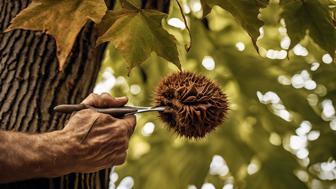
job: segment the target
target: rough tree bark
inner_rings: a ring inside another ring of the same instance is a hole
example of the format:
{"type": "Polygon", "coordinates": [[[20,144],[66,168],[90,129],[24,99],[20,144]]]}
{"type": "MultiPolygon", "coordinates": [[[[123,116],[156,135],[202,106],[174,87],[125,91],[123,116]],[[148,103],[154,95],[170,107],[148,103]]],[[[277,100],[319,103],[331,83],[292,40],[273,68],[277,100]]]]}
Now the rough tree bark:
{"type": "MultiPolygon", "coordinates": [[[[7,33],[2,33],[8,26],[11,19],[30,3],[30,0],[0,0],[0,120],[1,122],[0,126],[2,130],[11,130],[23,132],[38,133],[51,131],[63,128],[68,116],[53,112],[52,109],[55,105],[63,103],[78,103],[91,92],[97,77],[105,47],[95,48],[96,33],[93,27],[93,23],[88,23],[82,30],[78,36],[72,51],[62,72],[58,72],[58,66],[55,54],[56,48],[54,39],[40,32],[17,30],[7,33]]],[[[58,178],[52,179],[38,179],[13,183],[5,185],[0,185],[0,188],[108,188],[109,169],[98,173],[88,174],[73,174],[58,178]]]]}
{"type": "MultiPolygon", "coordinates": [[[[2,32],[10,25],[10,20],[29,4],[31,0],[0,0],[0,129],[33,133],[39,133],[62,129],[68,117],[67,115],[56,113],[51,110],[56,104],[71,103],[78,103],[84,99],[92,90],[100,68],[105,46],[95,48],[96,33],[93,27],[93,23],[88,23],[79,34],[69,57],[63,71],[59,73],[56,57],[56,46],[53,38],[40,32],[36,32],[20,30],[4,33],[2,32]]],[[[49,179],[36,179],[0,185],[0,188],[8,188],[12,189],[21,188],[102,188],[108,188],[109,176],[110,170],[106,170],[95,173],[89,174],[82,174],[76,173],[57,178],[49,179]]],[[[157,9],[168,13],[170,0],[142,0],[142,7],[157,9]]],[[[107,0],[109,5],[113,4],[114,0],[107,0]]]]}

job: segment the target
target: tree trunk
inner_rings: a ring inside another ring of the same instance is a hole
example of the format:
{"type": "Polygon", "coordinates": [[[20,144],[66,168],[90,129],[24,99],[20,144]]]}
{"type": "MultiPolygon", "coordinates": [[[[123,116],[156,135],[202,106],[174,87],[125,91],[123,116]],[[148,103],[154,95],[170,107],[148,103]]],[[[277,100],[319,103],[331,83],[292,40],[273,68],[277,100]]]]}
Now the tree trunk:
{"type": "MultiPolygon", "coordinates": [[[[96,34],[93,27],[93,23],[88,23],[79,34],[63,71],[59,72],[56,57],[56,47],[54,39],[40,32],[17,30],[6,33],[2,33],[9,25],[11,19],[30,3],[30,0],[0,0],[0,119],[1,123],[0,126],[2,130],[8,130],[33,133],[38,133],[47,132],[63,128],[68,117],[67,115],[53,112],[52,110],[55,105],[65,103],[79,103],[92,91],[101,63],[105,47],[103,46],[96,48],[95,45],[96,34]]],[[[98,173],[86,174],[74,174],[52,179],[37,179],[1,185],[0,188],[108,188],[109,169],[98,173]]]]}

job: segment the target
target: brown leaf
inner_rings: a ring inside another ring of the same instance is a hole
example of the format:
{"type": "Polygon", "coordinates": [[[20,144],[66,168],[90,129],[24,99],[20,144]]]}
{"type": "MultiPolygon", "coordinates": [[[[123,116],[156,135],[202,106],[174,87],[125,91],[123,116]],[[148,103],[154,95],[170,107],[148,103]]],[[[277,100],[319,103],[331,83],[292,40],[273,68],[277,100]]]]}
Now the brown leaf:
{"type": "Polygon", "coordinates": [[[29,6],[23,10],[11,21],[11,25],[7,28],[6,32],[16,29],[24,29],[28,30],[41,31],[51,35],[55,38],[57,46],[57,55],[59,63],[59,68],[61,71],[71,50],[77,36],[81,29],[89,19],[99,24],[107,9],[104,0],[33,0],[29,6]]]}

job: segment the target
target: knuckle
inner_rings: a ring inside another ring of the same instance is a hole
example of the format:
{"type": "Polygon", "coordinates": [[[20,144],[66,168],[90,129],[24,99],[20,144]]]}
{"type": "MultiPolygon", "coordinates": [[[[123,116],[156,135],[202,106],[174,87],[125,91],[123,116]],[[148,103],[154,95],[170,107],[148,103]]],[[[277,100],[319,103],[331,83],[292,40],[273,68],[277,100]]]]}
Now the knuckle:
{"type": "Polygon", "coordinates": [[[99,115],[98,119],[103,122],[108,122],[106,123],[110,122],[113,122],[114,120],[115,119],[111,116],[107,114],[102,113],[98,113],[99,115]]]}
{"type": "Polygon", "coordinates": [[[128,133],[127,129],[124,127],[119,127],[119,134],[122,136],[126,136],[128,133]]]}
{"type": "Polygon", "coordinates": [[[93,115],[97,113],[96,111],[89,109],[85,109],[81,110],[78,112],[79,114],[87,116],[88,115],[93,115]]]}
{"type": "Polygon", "coordinates": [[[118,146],[116,147],[116,151],[121,152],[126,152],[128,150],[129,144],[128,139],[127,137],[123,137],[119,139],[118,146]]]}
{"type": "Polygon", "coordinates": [[[130,116],[126,119],[123,120],[125,121],[127,126],[131,127],[135,126],[136,122],[136,118],[134,115],[130,116]]]}
{"type": "Polygon", "coordinates": [[[120,151],[121,151],[123,152],[127,150],[128,148],[128,138],[126,137],[122,137],[118,139],[117,145],[117,149],[115,150],[120,151]]]}
{"type": "Polygon", "coordinates": [[[98,139],[96,139],[96,144],[97,148],[100,148],[98,149],[103,150],[105,145],[109,144],[109,140],[106,139],[106,137],[101,137],[100,135],[99,139],[97,136],[98,139]]]}
{"type": "Polygon", "coordinates": [[[130,126],[131,124],[128,120],[124,120],[124,119],[119,122],[120,127],[125,128],[130,126]]]}
{"type": "Polygon", "coordinates": [[[98,118],[99,120],[104,121],[107,119],[108,119],[109,116],[107,114],[99,113],[98,118]]]}
{"type": "Polygon", "coordinates": [[[127,150],[129,145],[128,140],[129,139],[124,139],[123,150],[124,151],[126,151],[127,150]]]}

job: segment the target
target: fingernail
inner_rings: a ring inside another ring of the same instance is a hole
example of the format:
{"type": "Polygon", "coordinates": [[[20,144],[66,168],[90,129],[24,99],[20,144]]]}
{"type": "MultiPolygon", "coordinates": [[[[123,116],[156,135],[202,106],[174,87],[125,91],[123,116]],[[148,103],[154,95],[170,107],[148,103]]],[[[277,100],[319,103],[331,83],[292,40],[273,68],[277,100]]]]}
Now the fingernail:
{"type": "Polygon", "coordinates": [[[124,96],[122,97],[117,97],[114,99],[119,100],[127,100],[128,98],[124,96]]]}

